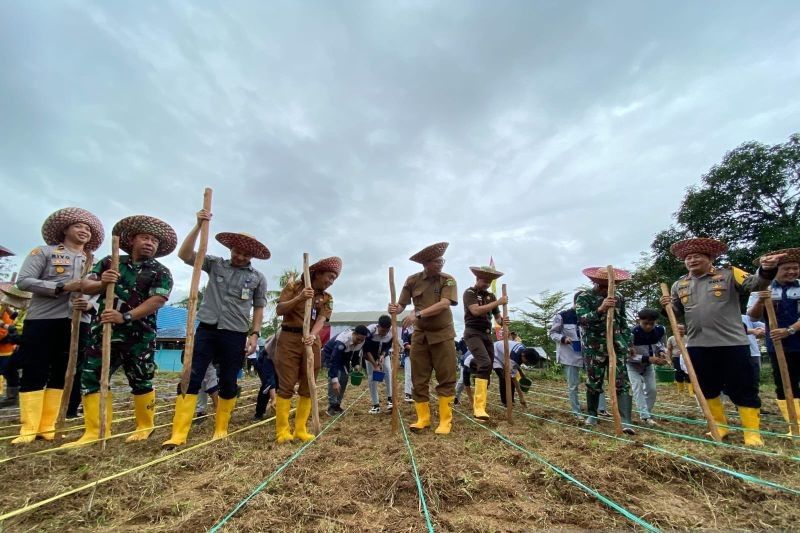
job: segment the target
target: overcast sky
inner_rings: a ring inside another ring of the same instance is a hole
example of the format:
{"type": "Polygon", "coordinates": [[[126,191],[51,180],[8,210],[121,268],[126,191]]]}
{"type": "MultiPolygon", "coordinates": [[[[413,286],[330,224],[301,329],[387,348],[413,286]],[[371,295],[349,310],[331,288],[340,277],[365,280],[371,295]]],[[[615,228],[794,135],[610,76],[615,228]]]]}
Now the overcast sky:
{"type": "MultiPolygon", "coordinates": [[[[398,285],[419,266],[406,259],[428,243],[450,241],[445,270],[457,277],[460,292],[473,282],[467,266],[486,264],[492,255],[515,303],[546,289],[570,290],[584,282],[579,271],[589,265],[631,266],[656,233],[667,226],[686,189],[729,150],[750,139],[778,144],[800,129],[800,12],[795,1],[743,2],[476,1],[216,2],[64,2],[0,1],[0,180],[3,189],[4,245],[23,255],[40,242],[43,218],[60,207],[78,205],[98,214],[109,230],[120,217],[144,212],[170,222],[182,240],[192,224],[206,185],[214,188],[213,231],[250,231],[271,248],[272,260],[255,262],[275,288],[281,270],[300,266],[303,250],[315,257],[341,255],[345,270],[332,289],[337,310],[382,310],[388,300],[387,267],[396,266],[398,285]]],[[[191,271],[173,255],[164,259],[176,279],[175,299],[186,294],[191,271]]],[[[227,250],[212,240],[210,253],[227,254],[227,250]]]]}

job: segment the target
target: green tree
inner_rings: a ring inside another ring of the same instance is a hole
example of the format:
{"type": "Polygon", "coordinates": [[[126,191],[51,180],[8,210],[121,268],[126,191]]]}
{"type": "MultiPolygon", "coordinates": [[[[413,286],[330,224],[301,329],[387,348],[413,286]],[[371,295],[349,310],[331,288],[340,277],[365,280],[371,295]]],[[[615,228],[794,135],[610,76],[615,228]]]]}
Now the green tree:
{"type": "MultiPolygon", "coordinates": [[[[197,311],[202,303],[204,297],[204,293],[206,289],[205,285],[204,287],[199,288],[195,311],[197,311]]],[[[189,299],[188,294],[185,298],[175,303],[174,306],[186,309],[188,309],[189,303],[189,299]]]]}
{"type": "Polygon", "coordinates": [[[538,299],[527,298],[529,304],[533,309],[528,311],[523,309],[512,309],[522,317],[512,321],[509,329],[514,331],[519,335],[526,346],[541,346],[551,355],[555,353],[555,344],[548,335],[549,326],[555,314],[567,307],[567,293],[563,291],[550,292],[546,291],[540,293],[538,299]]]}
{"type": "Polygon", "coordinates": [[[675,216],[676,224],[656,235],[651,247],[654,254],[654,266],[659,279],[670,282],[685,272],[681,264],[670,255],[669,248],[676,241],[689,236],[706,236],[724,241],[730,246],[725,261],[752,271],[753,261],[767,251],[800,245],[800,134],[795,133],[786,143],[771,146],[756,142],[748,142],[727,153],[719,164],[713,166],[701,179],[701,184],[689,188],[675,216]]]}
{"type": "Polygon", "coordinates": [[[277,332],[281,319],[275,312],[280,294],[283,288],[292,280],[299,279],[300,273],[294,269],[286,268],[278,278],[278,282],[279,290],[267,290],[267,305],[265,309],[265,319],[262,325],[261,336],[265,338],[277,332]]]}

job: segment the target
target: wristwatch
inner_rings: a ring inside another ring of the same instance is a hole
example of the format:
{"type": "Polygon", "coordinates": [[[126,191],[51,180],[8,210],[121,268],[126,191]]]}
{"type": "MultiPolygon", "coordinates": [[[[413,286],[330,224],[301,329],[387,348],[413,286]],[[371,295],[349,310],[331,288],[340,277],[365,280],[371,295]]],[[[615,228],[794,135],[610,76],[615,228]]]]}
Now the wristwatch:
{"type": "Polygon", "coordinates": [[[130,312],[125,312],[127,313],[123,313],[122,317],[123,317],[125,323],[128,324],[132,322],[132,316],[130,312]]]}
{"type": "Polygon", "coordinates": [[[786,328],[788,335],[793,335],[797,333],[797,331],[794,327],[790,326],[791,327],[786,328]]]}
{"type": "Polygon", "coordinates": [[[248,337],[253,335],[257,335],[255,336],[260,337],[260,333],[257,331],[251,331],[248,333],[248,337]]]}
{"type": "Polygon", "coordinates": [[[63,293],[65,284],[62,282],[58,282],[55,287],[54,293],[55,295],[59,295],[63,293]]]}
{"type": "Polygon", "coordinates": [[[421,310],[415,310],[415,318],[420,319],[422,318],[421,314],[421,310]]]}

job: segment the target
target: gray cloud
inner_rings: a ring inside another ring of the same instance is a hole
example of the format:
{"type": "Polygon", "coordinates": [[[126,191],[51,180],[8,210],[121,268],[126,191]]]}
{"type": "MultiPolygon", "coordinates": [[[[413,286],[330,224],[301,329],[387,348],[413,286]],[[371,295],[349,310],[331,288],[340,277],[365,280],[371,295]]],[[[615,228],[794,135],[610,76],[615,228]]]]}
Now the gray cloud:
{"type": "MultiPolygon", "coordinates": [[[[406,257],[438,239],[451,241],[446,268],[464,289],[472,282],[467,266],[495,260],[516,302],[545,289],[571,289],[581,283],[580,268],[592,264],[630,266],[658,230],[666,226],[684,191],[728,150],[749,139],[779,143],[797,128],[800,106],[795,94],[800,78],[799,16],[793,2],[685,2],[654,4],[623,2],[366,2],[228,2],[216,5],[182,2],[77,2],[0,4],[0,118],[0,176],[7,199],[3,214],[12,222],[2,244],[22,253],[38,243],[41,220],[58,207],[77,204],[97,212],[109,229],[118,218],[138,212],[164,217],[183,236],[189,230],[205,185],[215,188],[213,231],[244,230],[261,237],[273,251],[273,260],[259,264],[272,282],[284,267],[299,266],[302,252],[344,257],[344,273],[333,289],[338,310],[381,309],[387,301],[386,268],[395,265],[399,283],[416,268],[406,257]]],[[[179,292],[185,291],[191,270],[169,257],[179,292]]],[[[211,251],[222,255],[226,250],[213,242],[211,251]]]]}

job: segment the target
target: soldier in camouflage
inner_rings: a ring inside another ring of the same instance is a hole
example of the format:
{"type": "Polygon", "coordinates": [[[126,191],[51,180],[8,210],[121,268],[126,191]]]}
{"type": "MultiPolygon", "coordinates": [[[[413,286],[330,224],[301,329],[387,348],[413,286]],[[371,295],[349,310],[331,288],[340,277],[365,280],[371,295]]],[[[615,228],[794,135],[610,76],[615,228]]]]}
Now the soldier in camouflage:
{"type": "MultiPolygon", "coordinates": [[[[102,360],[102,333],[104,323],[112,324],[110,376],[122,365],[128,379],[134,399],[136,431],[127,438],[126,442],[146,440],[153,431],[155,394],[152,382],[155,370],[156,313],[168,300],[173,284],[171,272],[154,258],[167,255],[173,251],[178,240],[173,229],[161,220],[147,216],[132,216],[119,221],[111,232],[120,237],[120,248],[129,254],[120,256],[119,271],[111,270],[111,258],[107,257],[96,264],[88,278],[82,282],[82,291],[87,294],[101,294],[97,304],[102,311],[99,318],[92,326],[90,341],[86,350],[86,361],[81,374],[81,386],[84,397],[85,433],[79,440],[66,446],[89,443],[99,438],[100,415],[99,410],[99,397],[102,360]],[[108,283],[115,283],[115,302],[111,309],[105,310],[105,288],[108,283]]],[[[111,392],[108,393],[106,436],[110,435],[111,417],[111,392]]]]}
{"type": "MultiPolygon", "coordinates": [[[[632,342],[630,330],[627,324],[625,302],[621,294],[617,292],[613,295],[608,295],[608,281],[606,269],[598,267],[583,269],[583,273],[594,283],[593,289],[582,291],[577,295],[575,305],[582,332],[581,340],[585,366],[587,374],[587,410],[589,415],[585,421],[586,425],[596,425],[599,401],[603,390],[603,383],[608,365],[608,353],[606,339],[606,316],[609,309],[615,309],[614,320],[614,343],[616,355],[616,386],[618,408],[624,423],[623,431],[628,434],[636,434],[631,425],[632,400],[627,374],[626,361],[632,342]]],[[[615,280],[622,281],[630,279],[629,273],[623,270],[615,269],[615,280]]]]}

